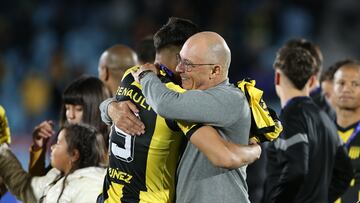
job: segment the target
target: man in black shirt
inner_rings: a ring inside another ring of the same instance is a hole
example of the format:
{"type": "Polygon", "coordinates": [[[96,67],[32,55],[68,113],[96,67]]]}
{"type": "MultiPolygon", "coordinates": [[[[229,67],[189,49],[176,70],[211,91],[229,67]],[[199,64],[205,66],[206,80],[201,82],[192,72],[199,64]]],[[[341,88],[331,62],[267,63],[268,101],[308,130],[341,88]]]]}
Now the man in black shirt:
{"type": "Polygon", "coordinates": [[[316,65],[318,70],[317,73],[317,79],[312,85],[310,88],[310,97],[313,99],[314,103],[318,105],[320,109],[321,109],[327,113],[331,120],[335,121],[335,111],[328,102],[325,97],[323,88],[320,79],[320,75],[322,71],[323,61],[323,56],[319,46],[303,38],[296,38],[290,40],[286,42],[284,46],[290,48],[295,48],[297,47],[302,48],[308,51],[311,55],[315,61],[315,65],[316,65]]]}
{"type": "MultiPolygon", "coordinates": [[[[262,143],[263,153],[259,160],[255,162],[247,167],[247,181],[249,189],[249,195],[251,202],[255,203],[259,203],[263,201],[264,187],[264,183],[267,175],[265,170],[266,162],[266,148],[268,147],[268,143],[262,143]]],[[[289,48],[302,48],[308,51],[312,56],[319,74],[322,69],[323,59],[322,53],[320,49],[317,45],[306,39],[302,38],[294,38],[287,41],[284,45],[284,47],[289,48]]],[[[319,106],[319,108],[326,112],[331,119],[331,120],[335,121],[335,112],[333,108],[329,104],[325,97],[323,86],[320,87],[320,83],[317,79],[310,88],[310,96],[313,100],[315,104],[319,106]]]]}
{"type": "Polygon", "coordinates": [[[309,96],[310,88],[316,81],[316,76],[319,70],[314,59],[308,51],[302,48],[293,48],[285,47],[279,50],[274,64],[275,72],[275,79],[276,91],[281,101],[282,110],[280,117],[284,128],[283,132],[275,142],[269,144],[267,151],[268,155],[268,161],[267,170],[269,173],[266,181],[265,190],[265,202],[326,202],[333,201],[345,191],[349,183],[352,176],[352,171],[351,164],[346,151],[338,135],[335,127],[329,118],[313,101],[309,96]],[[337,168],[334,166],[339,166],[340,161],[343,167],[337,168]]]}

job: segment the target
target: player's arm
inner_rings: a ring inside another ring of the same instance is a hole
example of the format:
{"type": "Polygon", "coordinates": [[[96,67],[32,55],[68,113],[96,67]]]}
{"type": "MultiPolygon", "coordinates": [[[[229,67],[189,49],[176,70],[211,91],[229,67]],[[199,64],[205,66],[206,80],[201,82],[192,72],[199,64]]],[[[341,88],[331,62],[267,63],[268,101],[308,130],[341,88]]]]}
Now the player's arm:
{"type": "Polygon", "coordinates": [[[100,108],[102,120],[107,124],[110,125],[113,123],[119,128],[125,132],[132,135],[139,135],[144,133],[144,125],[141,121],[135,114],[139,112],[135,104],[130,101],[118,101],[113,98],[109,98],[101,103],[99,108],[100,108]]]}
{"type": "Polygon", "coordinates": [[[186,134],[192,144],[194,144],[209,160],[212,164],[218,167],[230,169],[236,169],[249,164],[253,162],[259,158],[261,153],[261,148],[256,142],[252,142],[248,145],[244,145],[238,144],[225,140],[218,132],[214,127],[198,125],[191,128],[186,134]]]}
{"type": "Polygon", "coordinates": [[[101,103],[100,104],[99,109],[101,113],[101,117],[102,121],[108,125],[111,125],[112,123],[112,119],[110,115],[110,110],[108,110],[110,106],[111,103],[116,102],[116,98],[109,98],[105,100],[101,103]]]}
{"type": "MultiPolygon", "coordinates": [[[[146,102],[153,108],[156,113],[166,118],[176,120],[184,120],[199,123],[204,123],[217,126],[220,125],[225,126],[237,120],[239,115],[241,115],[241,108],[232,109],[230,108],[222,108],[225,106],[240,106],[239,102],[244,102],[242,101],[234,101],[227,98],[219,98],[208,91],[196,90],[181,91],[167,88],[170,86],[163,84],[154,72],[147,72],[141,76],[138,70],[136,73],[132,73],[136,79],[136,75],[140,75],[140,82],[142,86],[142,92],[146,98],[146,102]],[[225,116],[218,116],[220,115],[227,115],[225,116]]],[[[145,64],[149,67],[153,64],[145,64]]]]}
{"type": "MultiPolygon", "coordinates": [[[[104,122],[109,125],[114,124],[119,128],[125,132],[132,135],[139,135],[144,133],[144,125],[139,118],[137,118],[135,114],[139,112],[136,106],[130,101],[118,101],[115,97],[107,99],[100,104],[99,108],[101,113],[101,117],[104,122]]],[[[129,71],[134,68],[131,68],[125,73],[120,85],[122,87],[126,87],[131,85],[129,81],[126,77],[132,77],[129,71]]]]}

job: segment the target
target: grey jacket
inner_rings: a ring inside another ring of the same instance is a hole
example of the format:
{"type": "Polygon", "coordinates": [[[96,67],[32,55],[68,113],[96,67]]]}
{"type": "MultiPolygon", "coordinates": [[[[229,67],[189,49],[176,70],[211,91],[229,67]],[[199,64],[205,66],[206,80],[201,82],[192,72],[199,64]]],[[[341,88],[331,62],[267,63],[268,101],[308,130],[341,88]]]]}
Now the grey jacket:
{"type": "MultiPolygon", "coordinates": [[[[142,91],[146,98],[146,102],[160,115],[168,119],[183,120],[198,123],[203,123],[214,126],[224,138],[235,143],[244,144],[248,143],[251,119],[248,103],[244,95],[239,89],[232,85],[227,80],[216,86],[206,90],[190,90],[183,93],[176,92],[169,89],[159,80],[155,74],[150,73],[141,78],[142,91]]],[[[230,170],[216,167],[192,144],[188,143],[178,168],[178,180],[176,194],[176,202],[207,202],[224,202],[228,203],[249,202],[247,190],[246,177],[246,166],[240,168],[235,170],[230,170]]]]}

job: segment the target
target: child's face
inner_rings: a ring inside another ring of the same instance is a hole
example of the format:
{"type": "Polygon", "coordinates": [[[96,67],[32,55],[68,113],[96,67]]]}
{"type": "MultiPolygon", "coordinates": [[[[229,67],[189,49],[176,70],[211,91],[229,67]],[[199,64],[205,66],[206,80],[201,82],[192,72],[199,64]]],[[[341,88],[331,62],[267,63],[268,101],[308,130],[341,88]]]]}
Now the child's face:
{"type": "Polygon", "coordinates": [[[68,149],[68,145],[65,139],[65,135],[66,131],[65,130],[61,130],[58,137],[57,143],[51,146],[51,165],[55,168],[67,174],[70,170],[72,166],[72,162],[74,161],[74,156],[70,154],[67,150],[68,149]]]}
{"type": "Polygon", "coordinates": [[[83,109],[82,105],[65,104],[66,116],[67,122],[72,124],[76,123],[80,123],[82,121],[83,113],[83,109]]]}

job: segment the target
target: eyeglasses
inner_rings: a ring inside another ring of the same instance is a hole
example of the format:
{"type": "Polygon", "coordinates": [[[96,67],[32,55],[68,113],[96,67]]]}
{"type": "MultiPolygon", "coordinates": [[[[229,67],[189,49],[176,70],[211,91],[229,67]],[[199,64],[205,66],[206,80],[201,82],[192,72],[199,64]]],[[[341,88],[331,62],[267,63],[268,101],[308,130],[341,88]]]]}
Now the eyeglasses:
{"type": "Polygon", "coordinates": [[[176,54],[177,65],[181,67],[184,67],[185,69],[185,70],[189,71],[192,69],[190,68],[195,68],[196,66],[211,65],[217,65],[215,64],[194,64],[188,60],[186,59],[182,59],[180,55],[181,54],[176,54]]]}

